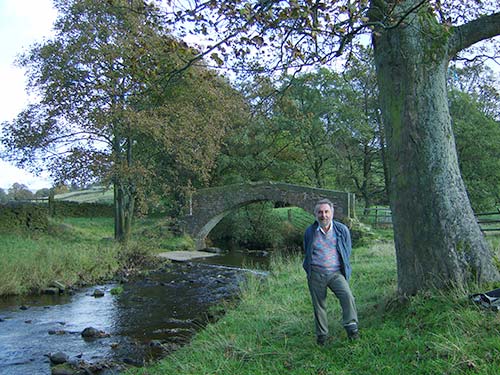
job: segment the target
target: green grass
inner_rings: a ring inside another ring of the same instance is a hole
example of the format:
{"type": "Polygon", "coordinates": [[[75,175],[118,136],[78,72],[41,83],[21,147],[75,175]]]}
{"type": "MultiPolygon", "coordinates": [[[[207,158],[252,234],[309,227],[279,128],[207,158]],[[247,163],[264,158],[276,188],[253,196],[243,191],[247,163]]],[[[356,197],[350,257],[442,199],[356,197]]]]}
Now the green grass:
{"type": "Polygon", "coordinates": [[[499,232],[500,234],[500,222],[490,222],[493,221],[500,221],[500,213],[496,214],[493,214],[490,210],[490,214],[486,215],[481,215],[477,216],[477,218],[480,223],[480,225],[481,229],[485,230],[485,233],[490,236],[493,235],[498,235],[499,232]]]}
{"type": "Polygon", "coordinates": [[[438,292],[424,293],[403,301],[396,297],[396,269],[393,244],[379,243],[372,246],[354,250],[352,288],[357,300],[360,320],[361,340],[354,342],[348,342],[340,323],[340,306],[331,295],[329,301],[331,341],[326,347],[317,347],[314,339],[312,309],[300,257],[274,260],[271,275],[263,281],[251,278],[242,290],[240,304],[229,307],[225,316],[199,333],[191,343],[150,367],[130,370],[130,374],[152,375],[167,374],[224,374],[273,375],[292,374],[299,375],[382,374],[386,375],[415,374],[498,374],[500,367],[500,318],[498,314],[483,310],[469,302],[466,292],[453,291],[446,294],[438,292]]]}
{"type": "Polygon", "coordinates": [[[106,277],[110,277],[119,267],[119,247],[112,241],[107,241],[102,239],[112,237],[113,220],[108,218],[100,219],[68,219],[51,222],[49,233],[0,233],[0,295],[17,294],[24,294],[40,290],[56,280],[67,285],[90,282],[106,277]]]}
{"type": "Polygon", "coordinates": [[[148,248],[153,253],[158,253],[167,251],[184,250],[193,250],[195,245],[193,240],[187,235],[174,235],[172,229],[171,224],[168,219],[148,218],[144,218],[136,222],[133,229],[133,238],[137,241],[141,242],[141,246],[148,248]]]}
{"type": "Polygon", "coordinates": [[[272,210],[277,214],[279,219],[284,221],[286,220],[290,220],[290,223],[298,230],[302,233],[309,225],[313,223],[315,219],[313,214],[309,213],[302,209],[297,207],[286,207],[282,208],[279,208],[272,210]]]}
{"type": "Polygon", "coordinates": [[[113,218],[65,218],[50,221],[48,232],[0,232],[0,295],[19,295],[37,292],[48,286],[55,280],[69,286],[94,283],[111,278],[121,269],[138,270],[151,259],[152,255],[165,251],[193,249],[194,243],[188,236],[173,236],[168,221],[156,219],[148,219],[138,220],[134,226],[131,239],[125,248],[113,240],[114,232],[113,218]]]}
{"type": "MultiPolygon", "coordinates": [[[[331,341],[325,348],[315,345],[313,328],[312,309],[300,256],[273,259],[271,275],[265,279],[250,278],[242,290],[240,300],[225,307],[226,315],[200,332],[190,344],[150,367],[130,370],[130,374],[154,375],[165,374],[253,374],[293,374],[298,375],[357,374],[498,374],[500,367],[500,315],[480,308],[469,302],[467,294],[478,291],[426,292],[406,300],[397,299],[394,247],[392,243],[374,241],[370,246],[354,249],[352,258],[353,268],[352,288],[357,300],[360,318],[361,340],[349,343],[340,324],[340,307],[334,297],[329,299],[331,341]]],[[[138,222],[131,247],[125,252],[111,240],[113,233],[113,219],[73,219],[52,222],[48,234],[21,235],[17,233],[0,233],[0,294],[22,294],[44,287],[54,279],[69,285],[109,277],[134,254],[189,247],[189,240],[172,236],[168,222],[145,220],[138,222]]],[[[488,236],[496,254],[500,253],[499,238],[488,236]]]]}

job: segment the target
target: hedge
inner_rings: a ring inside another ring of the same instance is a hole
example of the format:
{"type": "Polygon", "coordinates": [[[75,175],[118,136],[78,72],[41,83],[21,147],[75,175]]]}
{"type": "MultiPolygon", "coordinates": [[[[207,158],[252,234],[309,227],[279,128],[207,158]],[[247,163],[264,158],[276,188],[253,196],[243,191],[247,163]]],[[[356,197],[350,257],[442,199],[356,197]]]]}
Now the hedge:
{"type": "Polygon", "coordinates": [[[9,202],[10,203],[0,205],[0,228],[5,230],[20,229],[26,229],[31,231],[40,230],[46,230],[48,226],[48,210],[47,206],[38,204],[29,203],[9,202]]]}
{"type": "Polygon", "coordinates": [[[49,206],[50,208],[50,215],[61,217],[113,217],[113,206],[108,204],[96,203],[82,203],[67,201],[59,201],[51,202],[50,206],[45,203],[23,202],[12,201],[5,204],[0,204],[0,230],[7,230],[17,229],[34,231],[39,230],[45,230],[48,228],[49,206]]]}
{"type": "Polygon", "coordinates": [[[50,212],[53,216],[68,217],[114,217],[114,210],[112,205],[108,204],[98,203],[82,202],[82,203],[71,201],[60,201],[56,200],[51,202],[50,212]]]}

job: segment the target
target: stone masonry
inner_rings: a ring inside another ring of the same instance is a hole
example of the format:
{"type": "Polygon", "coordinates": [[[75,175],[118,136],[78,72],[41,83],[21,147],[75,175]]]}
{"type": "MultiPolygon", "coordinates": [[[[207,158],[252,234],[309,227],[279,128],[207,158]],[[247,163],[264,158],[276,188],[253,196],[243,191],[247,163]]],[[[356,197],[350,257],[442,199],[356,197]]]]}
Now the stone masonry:
{"type": "Polygon", "coordinates": [[[335,206],[335,218],[351,218],[354,214],[354,194],[343,192],[307,187],[284,183],[265,182],[250,183],[229,185],[198,190],[192,197],[187,208],[188,214],[184,218],[184,230],[195,239],[197,250],[205,248],[205,240],[207,236],[220,220],[232,211],[249,204],[262,201],[282,202],[288,205],[302,208],[309,212],[313,212],[315,203],[322,198],[330,199],[335,206]]]}

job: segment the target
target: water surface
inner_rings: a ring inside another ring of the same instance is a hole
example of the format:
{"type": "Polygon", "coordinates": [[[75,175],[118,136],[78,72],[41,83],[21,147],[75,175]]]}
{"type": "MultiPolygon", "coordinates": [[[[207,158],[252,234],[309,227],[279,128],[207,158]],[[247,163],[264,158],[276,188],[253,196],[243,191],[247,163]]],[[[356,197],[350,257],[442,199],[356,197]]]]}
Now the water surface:
{"type": "Polygon", "coordinates": [[[169,264],[143,278],[120,285],[113,283],[98,285],[80,290],[73,295],[0,298],[0,375],[32,374],[51,374],[48,354],[59,352],[67,354],[71,361],[82,361],[95,364],[123,363],[140,365],[164,356],[186,342],[211,319],[210,307],[225,299],[232,298],[237,294],[240,284],[249,272],[260,272],[241,269],[242,265],[260,268],[265,268],[268,259],[261,253],[240,253],[236,252],[193,262],[169,264]],[[90,340],[83,339],[81,333],[86,327],[93,327],[103,332],[104,337],[90,340]],[[117,295],[112,295],[111,290],[119,285],[124,291],[117,295]],[[95,288],[105,292],[103,297],[93,297],[95,288]]]}

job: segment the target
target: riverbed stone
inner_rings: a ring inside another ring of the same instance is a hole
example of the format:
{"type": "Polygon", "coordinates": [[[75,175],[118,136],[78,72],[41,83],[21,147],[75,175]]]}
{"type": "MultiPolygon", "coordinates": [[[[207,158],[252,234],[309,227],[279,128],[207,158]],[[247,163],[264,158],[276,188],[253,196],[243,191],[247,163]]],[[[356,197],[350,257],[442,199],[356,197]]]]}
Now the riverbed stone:
{"type": "Polygon", "coordinates": [[[97,298],[98,297],[103,297],[105,295],[104,291],[103,291],[100,289],[95,289],[92,295],[93,296],[97,298]]]}
{"type": "Polygon", "coordinates": [[[56,288],[58,289],[60,293],[64,293],[66,289],[66,286],[62,283],[56,280],[50,284],[50,287],[56,288]]]}
{"type": "Polygon", "coordinates": [[[65,367],[55,367],[51,369],[51,374],[54,375],[75,375],[77,370],[69,368],[65,367]]]}
{"type": "Polygon", "coordinates": [[[79,369],[74,368],[65,363],[64,364],[60,364],[55,366],[51,368],[51,374],[54,375],[75,375],[80,373],[79,369]]]}
{"type": "Polygon", "coordinates": [[[87,327],[81,332],[81,336],[85,338],[99,338],[108,337],[111,335],[104,333],[106,332],[97,329],[93,327],[87,327]]]}
{"type": "Polygon", "coordinates": [[[160,340],[152,340],[149,342],[149,346],[152,347],[161,348],[162,346],[162,341],[160,340]]]}
{"type": "Polygon", "coordinates": [[[63,330],[54,330],[52,329],[48,331],[48,334],[51,335],[63,335],[67,333],[67,331],[63,330]]]}
{"type": "Polygon", "coordinates": [[[62,352],[55,352],[57,353],[49,354],[49,358],[51,362],[52,363],[56,365],[65,363],[67,362],[69,357],[68,356],[66,353],[62,352]]]}

